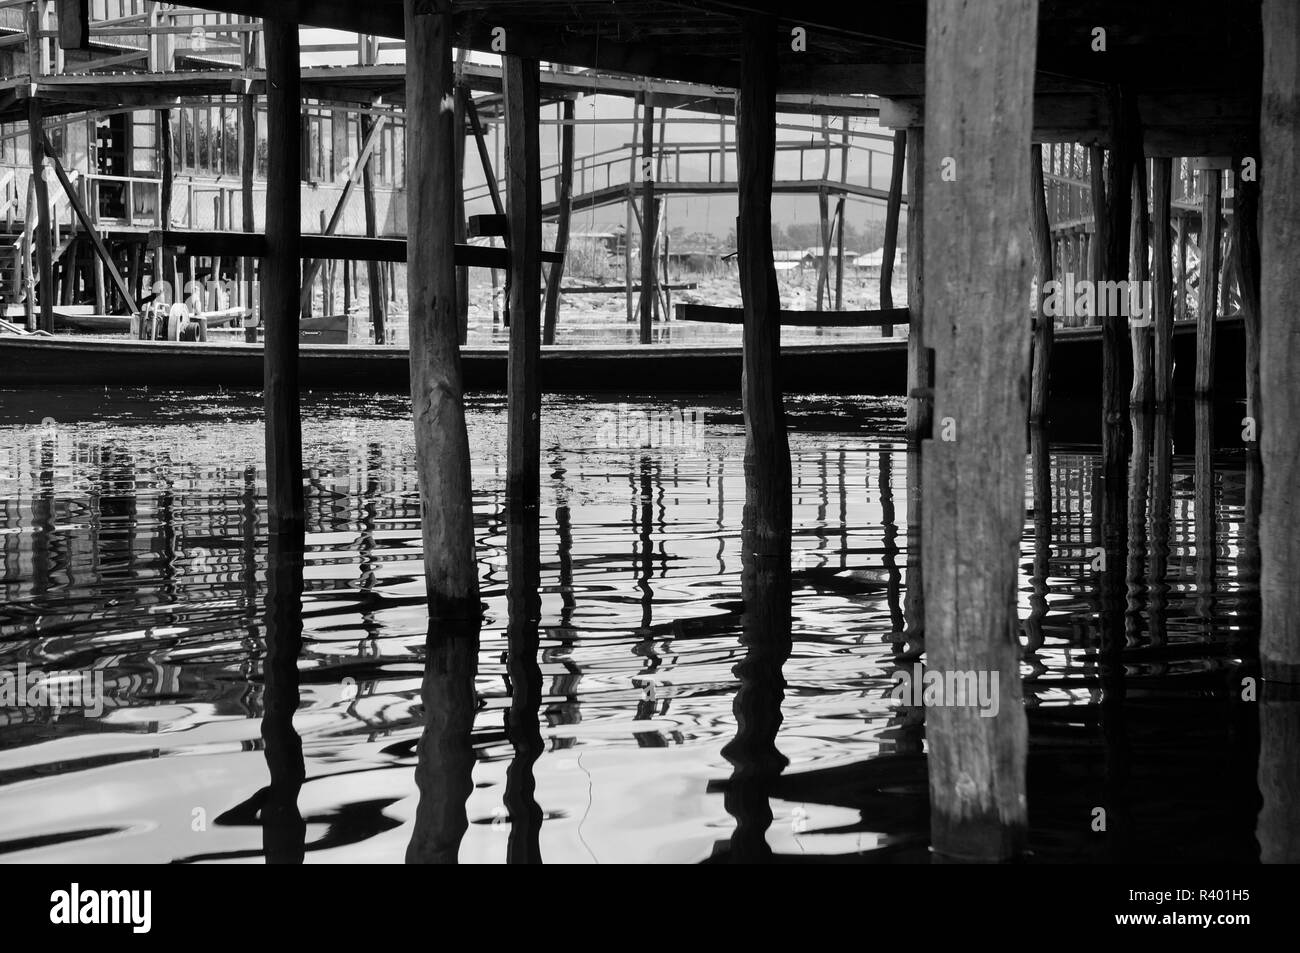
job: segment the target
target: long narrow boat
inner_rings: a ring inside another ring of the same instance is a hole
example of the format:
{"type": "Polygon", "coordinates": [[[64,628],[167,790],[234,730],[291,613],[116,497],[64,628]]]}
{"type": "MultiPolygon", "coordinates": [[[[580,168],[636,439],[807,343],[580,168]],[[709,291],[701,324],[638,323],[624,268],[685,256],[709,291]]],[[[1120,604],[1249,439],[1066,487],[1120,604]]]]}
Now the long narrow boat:
{"type": "MultiPolygon", "coordinates": [[[[0,336],[0,386],[96,385],[260,388],[263,380],[261,344],[145,341],[68,336],[0,336]]],[[[739,346],[626,345],[622,346],[555,346],[542,348],[542,387],[549,392],[610,391],[632,393],[732,392],[739,390],[743,354],[739,346]]],[[[781,385],[785,392],[902,395],[906,384],[906,339],[879,339],[853,343],[790,343],[782,347],[781,385]]],[[[408,351],[399,347],[325,345],[303,345],[300,350],[300,380],[302,388],[402,392],[409,388],[408,351]]],[[[1101,355],[1100,328],[1059,329],[1053,359],[1053,395],[1095,397],[1100,387],[1101,355]]],[[[467,391],[499,391],[505,388],[507,361],[505,348],[462,348],[462,368],[467,391]]],[[[1243,334],[1240,320],[1221,320],[1217,340],[1220,397],[1238,394],[1242,387],[1243,334]]],[[[1189,384],[1194,363],[1195,325],[1190,322],[1176,325],[1174,345],[1177,384],[1189,384]]]]}

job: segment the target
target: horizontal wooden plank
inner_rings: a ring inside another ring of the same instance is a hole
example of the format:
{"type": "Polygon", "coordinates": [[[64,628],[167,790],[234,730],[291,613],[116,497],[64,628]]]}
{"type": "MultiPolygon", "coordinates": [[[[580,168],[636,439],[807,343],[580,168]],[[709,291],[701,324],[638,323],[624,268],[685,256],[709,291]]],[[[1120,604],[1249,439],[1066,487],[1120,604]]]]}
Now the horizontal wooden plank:
{"type": "MultiPolygon", "coordinates": [[[[264,257],[267,249],[265,235],[261,233],[220,231],[152,230],[149,235],[149,247],[174,249],[187,255],[202,257],[264,257]]],[[[407,262],[407,241],[403,238],[375,238],[333,235],[305,234],[301,236],[301,253],[304,259],[317,259],[398,262],[407,262]]],[[[508,249],[458,243],[455,247],[456,264],[460,266],[503,269],[509,267],[508,249]]],[[[541,261],[552,264],[562,258],[557,252],[542,251],[541,261]]]]}
{"type": "MultiPolygon", "coordinates": [[[[780,323],[784,326],[807,327],[838,327],[906,325],[910,322],[910,311],[906,308],[827,312],[782,310],[780,323]]],[[[741,308],[679,303],[674,306],[676,320],[734,324],[743,324],[745,310],[741,308]]]]}

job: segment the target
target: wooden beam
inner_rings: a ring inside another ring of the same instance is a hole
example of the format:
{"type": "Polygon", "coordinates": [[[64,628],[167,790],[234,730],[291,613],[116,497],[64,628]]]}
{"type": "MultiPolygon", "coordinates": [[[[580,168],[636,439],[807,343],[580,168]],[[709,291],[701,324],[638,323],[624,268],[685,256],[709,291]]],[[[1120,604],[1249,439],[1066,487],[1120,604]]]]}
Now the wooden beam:
{"type": "Polygon", "coordinates": [[[927,710],[932,847],[941,857],[1000,862],[1022,851],[1026,832],[1025,772],[1027,733],[1021,689],[1016,590],[1024,512],[1027,392],[1021,383],[1029,374],[1029,338],[1024,332],[1024,290],[1029,284],[1029,256],[1020,228],[1028,209],[1037,0],[994,0],[976,5],[959,0],[930,0],[928,7],[926,149],[929,156],[953,159],[956,181],[943,177],[944,162],[932,160],[925,165],[925,275],[941,278],[927,286],[926,343],[935,349],[934,411],[936,438],[924,442],[922,553],[926,610],[926,650],[931,674],[979,673],[997,695],[995,713],[950,698],[927,710]]]}
{"type": "Polygon", "coordinates": [[[300,279],[300,184],[299,175],[301,101],[299,91],[300,54],[297,25],[282,20],[266,19],[263,33],[268,73],[268,157],[265,256],[263,264],[264,384],[267,486],[270,533],[302,532],[305,523],[298,374],[298,323],[300,279]]]}
{"type": "Polygon", "coordinates": [[[82,205],[75,188],[54,153],[49,150],[48,157],[68,201],[94,249],[95,253],[107,269],[114,286],[132,314],[139,313],[139,308],[131,292],[120,275],[112,258],[82,205]]]}
{"type": "Polygon", "coordinates": [[[508,284],[509,334],[507,437],[507,498],[513,506],[537,507],[540,489],[540,303],[541,223],[538,61],[508,54],[503,58],[505,92],[508,241],[510,260],[508,284]]]}
{"type": "MultiPolygon", "coordinates": [[[[882,310],[893,308],[892,284],[897,244],[904,177],[906,173],[906,155],[907,133],[904,129],[895,131],[889,194],[887,202],[884,239],[880,277],[880,302],[882,310]]],[[[891,336],[893,332],[892,326],[882,329],[882,336],[891,336]]]]}
{"type": "Polygon", "coordinates": [[[1047,287],[1055,278],[1043,167],[1043,152],[1041,143],[1032,147],[1030,169],[1030,221],[1034,252],[1037,294],[1035,302],[1035,314],[1036,320],[1033,353],[1030,410],[1030,421],[1039,425],[1045,421],[1050,382],[1050,368],[1054,337],[1055,319],[1046,314],[1043,304],[1047,297],[1047,287]]]}
{"type": "Polygon", "coordinates": [[[508,221],[505,213],[499,214],[481,214],[468,216],[467,225],[467,237],[505,237],[508,230],[508,221]]]}
{"type": "MultiPolygon", "coordinates": [[[[798,327],[883,327],[897,324],[906,325],[910,320],[908,307],[887,309],[852,311],[814,311],[780,310],[778,318],[780,325],[798,327]]],[[[675,320],[733,324],[744,324],[745,309],[708,305],[677,303],[674,308],[675,320]]]]}
{"type": "Polygon", "coordinates": [[[421,157],[408,168],[407,213],[409,233],[407,276],[409,311],[411,389],[422,513],[421,525],[429,614],[434,619],[477,619],[480,613],[475,552],[469,446],[464,413],[462,378],[456,322],[456,275],[453,255],[455,166],[452,110],[442,108],[453,89],[449,4],[444,0],[405,0],[407,130],[409,155],[421,157]]]}
{"type": "MultiPolygon", "coordinates": [[[[1143,299],[1141,290],[1150,287],[1150,272],[1149,257],[1151,222],[1148,210],[1148,196],[1146,164],[1139,152],[1133,167],[1131,194],[1132,198],[1129,279],[1140,290],[1136,300],[1144,311],[1142,315],[1130,314],[1132,361],[1132,384],[1129,396],[1131,406],[1148,407],[1153,399],[1152,371],[1153,347],[1151,301],[1143,299]]],[[[1132,308],[1136,297],[1131,294],[1127,297],[1132,308]]]]}
{"type": "MultiPolygon", "coordinates": [[[[504,206],[499,190],[497,179],[476,105],[471,96],[466,103],[466,113],[475,141],[482,169],[495,214],[504,221],[505,213],[504,206]]],[[[504,223],[499,237],[505,234],[504,223]]]]}
{"type": "MultiPolygon", "coordinates": [[[[172,230],[152,230],[149,235],[149,247],[173,249],[179,254],[201,257],[247,256],[257,258],[265,257],[267,250],[266,236],[260,233],[172,230]]],[[[397,263],[407,261],[408,241],[404,238],[369,238],[347,235],[329,235],[307,234],[299,238],[301,253],[305,256],[326,259],[397,263]]],[[[460,266],[502,269],[509,267],[509,249],[469,244],[453,246],[454,265],[460,266]]],[[[553,250],[540,253],[539,260],[544,263],[559,261],[559,254],[553,250]]]]}
{"type": "MultiPolygon", "coordinates": [[[[248,233],[256,230],[254,183],[258,136],[257,123],[256,97],[251,94],[240,95],[241,162],[241,228],[248,233]]],[[[251,256],[240,257],[244,292],[249,298],[244,304],[252,305],[252,289],[254,285],[255,261],[251,256]]],[[[253,321],[245,321],[244,333],[246,343],[257,343],[257,329],[253,321]]],[[[170,226],[169,215],[164,215],[160,222],[165,228],[170,226]]],[[[168,119],[167,129],[170,134],[170,123],[168,119]]]]}
{"type": "MultiPolygon", "coordinates": [[[[467,51],[461,47],[456,58],[453,119],[454,153],[456,174],[453,216],[455,227],[455,239],[458,244],[465,244],[467,236],[465,211],[466,105],[471,96],[470,90],[464,82],[464,68],[467,51]]],[[[457,265],[457,331],[459,344],[465,345],[468,335],[470,294],[468,268],[457,265]]]]}
{"type": "MultiPolygon", "coordinates": [[[[386,344],[386,304],[383,292],[378,259],[366,258],[368,293],[374,342],[378,344],[386,344]]],[[[365,230],[366,237],[374,239],[377,234],[376,209],[371,164],[367,155],[366,161],[357,163],[361,169],[363,193],[365,230]]],[[[371,138],[373,119],[363,111],[359,116],[358,133],[360,141],[359,149],[363,152],[366,141],[371,138]]],[[[402,260],[407,260],[404,253],[402,260]]]]}
{"type": "Polygon", "coordinates": [[[1199,248],[1200,266],[1195,383],[1195,392],[1199,395],[1208,395],[1212,392],[1214,367],[1220,267],[1221,263],[1220,246],[1222,232],[1220,213],[1222,172],[1215,170],[1206,170],[1202,172],[1203,193],[1202,216],[1199,248]]]}
{"type": "MultiPolygon", "coordinates": [[[[1265,0],[1263,8],[1264,62],[1260,169],[1264,171],[1267,193],[1263,199],[1261,258],[1262,273],[1260,351],[1261,455],[1265,474],[1261,521],[1261,571],[1262,619],[1260,653],[1264,678],[1294,683],[1300,682],[1300,586],[1296,586],[1295,567],[1300,564],[1300,457],[1296,452],[1295,421],[1300,418],[1300,322],[1294,319],[1295,304],[1300,300],[1300,273],[1295,266],[1300,257],[1300,193],[1294,186],[1300,179],[1300,75],[1300,7],[1288,0],[1265,0]]],[[[1300,862],[1300,836],[1292,826],[1284,843],[1268,844],[1266,860],[1300,862]]],[[[1295,810],[1284,805],[1266,804],[1266,811],[1295,810]]],[[[1292,743],[1294,753],[1295,724],[1292,720],[1292,743]]],[[[1288,790],[1295,794],[1293,774],[1288,790]]]]}
{"type": "Polygon", "coordinates": [[[565,100],[562,105],[562,118],[565,122],[560,131],[561,145],[560,150],[558,191],[559,211],[557,223],[556,251],[561,257],[560,261],[551,265],[547,272],[546,294],[543,321],[543,344],[553,345],[555,341],[559,301],[567,251],[570,225],[574,152],[574,104],[572,100],[565,100]]]}
{"type": "Polygon", "coordinates": [[[1153,158],[1151,191],[1153,248],[1152,299],[1153,344],[1152,351],[1153,398],[1157,410],[1165,411],[1170,407],[1173,391],[1172,337],[1174,314],[1173,258],[1171,244],[1171,217],[1172,159],[1165,157],[1153,158]]]}
{"type": "Polygon", "coordinates": [[[746,436],[744,464],[746,483],[744,541],[755,556],[789,555],[791,524],[791,468],[780,381],[780,299],[774,266],[771,238],[771,198],[775,157],[776,23],[768,17],[746,17],[742,26],[741,82],[736,101],[736,135],[739,220],[737,230],[740,286],[744,308],[742,393],[746,436]]]}
{"type": "MultiPolygon", "coordinates": [[[[929,434],[932,415],[932,392],[933,378],[931,354],[925,342],[924,301],[925,293],[923,247],[924,223],[924,130],[919,126],[908,129],[907,154],[909,228],[907,237],[908,259],[907,279],[910,322],[908,341],[907,381],[908,395],[906,428],[909,440],[914,442],[929,434]]],[[[921,507],[918,495],[915,508],[921,507]]]]}
{"type": "Polygon", "coordinates": [[[1258,148],[1252,150],[1250,156],[1241,156],[1234,162],[1235,178],[1232,226],[1236,257],[1236,277],[1239,289],[1244,329],[1245,349],[1246,415],[1254,420],[1258,431],[1260,412],[1259,388],[1260,382],[1260,296],[1259,181],[1253,174],[1250,178],[1243,177],[1243,164],[1248,160],[1257,162],[1258,148]]]}

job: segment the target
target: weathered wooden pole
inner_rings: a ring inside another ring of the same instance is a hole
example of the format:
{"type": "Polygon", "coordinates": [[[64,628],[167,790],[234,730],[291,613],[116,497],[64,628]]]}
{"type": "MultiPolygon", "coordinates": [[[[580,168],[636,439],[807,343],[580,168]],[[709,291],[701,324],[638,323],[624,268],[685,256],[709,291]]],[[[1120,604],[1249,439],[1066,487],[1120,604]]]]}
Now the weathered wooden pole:
{"type": "MultiPolygon", "coordinates": [[[[240,162],[241,184],[241,228],[247,232],[257,231],[254,198],[254,181],[257,151],[257,121],[256,96],[250,93],[240,95],[240,109],[241,157],[240,162]]],[[[245,305],[251,308],[253,299],[252,289],[257,266],[255,258],[245,257],[240,261],[241,283],[241,294],[245,296],[245,305]]],[[[244,338],[247,343],[255,343],[257,339],[256,322],[246,317],[244,321],[244,338]]],[[[166,127],[170,131],[170,120],[166,127]]],[[[165,221],[162,227],[168,227],[165,221]]]]}
{"type": "Polygon", "coordinates": [[[1221,196],[1221,170],[1207,168],[1202,170],[1202,219],[1199,248],[1200,262],[1200,291],[1197,316],[1195,391],[1197,395],[1209,395],[1213,388],[1217,309],[1219,285],[1221,225],[1219,211],[1221,196]]]}
{"type": "Polygon", "coordinates": [[[555,343],[559,301],[567,251],[571,213],[574,148],[574,125],[575,107],[572,99],[565,99],[562,105],[562,122],[560,134],[559,180],[557,190],[558,201],[556,251],[562,256],[560,261],[552,263],[547,271],[546,294],[544,312],[543,343],[549,345],[555,343]]]}
{"type": "MultiPolygon", "coordinates": [[[[371,132],[372,119],[364,110],[359,113],[358,131],[360,156],[363,163],[362,176],[365,231],[368,237],[375,237],[377,233],[377,219],[371,158],[366,152],[366,144],[371,132]]],[[[385,297],[383,291],[379,263],[375,261],[366,261],[368,289],[374,343],[386,344],[385,297]]],[[[453,210],[447,209],[447,215],[451,216],[453,210]]],[[[408,218],[408,233],[412,225],[408,218]]],[[[414,156],[420,153],[410,152],[414,156]]]]}
{"type": "Polygon", "coordinates": [[[935,351],[934,413],[936,438],[924,443],[922,539],[929,667],[953,688],[954,696],[927,710],[932,845],[941,858],[996,861],[1012,858],[1024,847],[1026,827],[1025,774],[1027,731],[1022,700],[1016,598],[1020,541],[1023,529],[1027,394],[1022,385],[1031,365],[1023,312],[1031,255],[1020,230],[1029,202],[1031,138],[1038,11],[1036,0],[999,0],[975,5],[959,0],[929,0],[927,22],[925,121],[926,135],[924,271],[932,280],[926,291],[926,341],[935,351]],[[990,703],[982,712],[969,691],[955,687],[960,672],[985,679],[990,703]]]}
{"type": "Polygon", "coordinates": [[[1168,409],[1172,398],[1173,388],[1172,334],[1174,315],[1174,294],[1171,240],[1171,201],[1172,159],[1167,157],[1153,158],[1151,191],[1153,248],[1152,257],[1152,356],[1153,400],[1157,409],[1168,409]]]}
{"type": "Polygon", "coordinates": [[[298,323],[301,260],[299,159],[301,144],[300,52],[297,23],[267,18],[263,30],[267,63],[268,149],[266,232],[267,251],[263,260],[264,380],[266,458],[269,528],[272,533],[300,532],[305,524],[298,377],[299,330],[298,323]]]}
{"type": "Polygon", "coordinates": [[[909,318],[907,365],[908,400],[906,418],[906,428],[909,440],[914,442],[929,435],[932,415],[932,381],[930,353],[925,341],[923,236],[924,232],[924,166],[925,144],[923,127],[909,129],[907,143],[908,193],[907,277],[909,318]]]}
{"type": "Polygon", "coordinates": [[[1150,275],[1149,253],[1151,222],[1147,205],[1147,187],[1146,164],[1140,153],[1133,167],[1132,192],[1132,214],[1129,280],[1136,284],[1137,292],[1132,291],[1126,296],[1129,303],[1132,358],[1132,382],[1129,395],[1130,404],[1148,408],[1152,400],[1153,388],[1151,379],[1153,353],[1151,301],[1145,297],[1144,290],[1149,287],[1150,275]],[[1138,307],[1142,309],[1142,315],[1135,314],[1138,307]]]}
{"type": "Polygon", "coordinates": [[[45,142],[41,101],[36,95],[28,98],[28,130],[33,178],[36,198],[35,208],[36,222],[33,232],[33,238],[39,283],[38,292],[40,311],[38,328],[53,334],[53,308],[55,296],[52,248],[52,224],[50,220],[50,208],[48,184],[44,176],[45,162],[45,142]]]}
{"type": "MultiPolygon", "coordinates": [[[[456,227],[455,236],[457,243],[465,243],[467,235],[467,224],[465,215],[464,186],[466,144],[466,104],[472,93],[463,80],[463,69],[466,52],[462,47],[457,55],[453,122],[455,141],[456,182],[454,215],[456,227]]],[[[458,338],[461,345],[466,344],[468,332],[469,290],[469,266],[457,266],[457,316],[458,338]]]]}
{"type": "Polygon", "coordinates": [[[430,617],[476,619],[480,613],[475,556],[469,447],[465,421],[457,326],[454,216],[456,183],[452,111],[442,105],[453,92],[450,3],[405,0],[407,154],[420,157],[407,169],[407,280],[410,344],[410,376],[422,513],[422,537],[430,617]]]}
{"type": "MultiPolygon", "coordinates": [[[[845,228],[846,197],[842,193],[837,199],[835,217],[837,223],[836,232],[836,261],[835,294],[834,308],[838,311],[843,309],[843,295],[845,228]]],[[[893,329],[891,325],[885,326],[892,337],[893,329]]]]}
{"type": "MultiPolygon", "coordinates": [[[[508,286],[509,345],[507,392],[507,498],[512,506],[538,506],[540,488],[540,295],[541,218],[539,126],[540,117],[538,60],[508,54],[502,59],[506,138],[506,206],[510,260],[508,286]]],[[[641,317],[644,329],[647,309],[641,317]]]]}
{"type": "Polygon", "coordinates": [[[1261,524],[1261,561],[1262,626],[1260,652],[1264,678],[1300,683],[1300,586],[1296,586],[1295,569],[1300,560],[1300,465],[1293,427],[1300,413],[1300,323],[1293,319],[1294,305],[1300,298],[1300,274],[1294,266],[1300,255],[1300,193],[1294,186],[1300,179],[1300,70],[1300,7],[1287,0],[1265,0],[1263,7],[1264,64],[1261,130],[1261,169],[1267,189],[1261,247],[1260,413],[1262,418],[1261,450],[1264,478],[1261,524]]]}
{"type": "Polygon", "coordinates": [[[1248,157],[1243,156],[1234,161],[1235,177],[1234,202],[1232,226],[1235,249],[1236,275],[1240,294],[1245,346],[1246,413],[1255,422],[1257,434],[1260,415],[1259,397],[1260,375],[1260,295],[1259,182],[1254,176],[1247,178],[1242,173],[1244,160],[1257,157],[1257,151],[1248,157]]]}
{"type": "Polygon", "coordinates": [[[791,523],[791,471],[780,381],[780,300],[773,259],[771,236],[771,201],[775,151],[776,34],[774,21],[765,17],[747,17],[743,22],[741,73],[736,105],[739,221],[737,231],[739,277],[744,310],[742,391],[746,434],[745,460],[746,494],[744,525],[748,528],[750,549],[759,556],[789,553],[791,523]]]}
{"type": "Polygon", "coordinates": [[[1031,151],[1030,216],[1036,273],[1035,330],[1034,336],[1030,410],[1030,420],[1035,423],[1042,423],[1046,416],[1055,321],[1054,316],[1045,315],[1046,286],[1055,279],[1043,168],[1042,145],[1035,144],[1031,151]]]}
{"type": "Polygon", "coordinates": [[[654,108],[648,100],[644,100],[642,123],[642,146],[640,171],[642,200],[641,207],[641,275],[639,340],[642,345],[651,342],[654,301],[656,294],[656,282],[654,249],[657,224],[654,174],[654,108]]]}
{"type": "MultiPolygon", "coordinates": [[[[883,310],[893,308],[892,288],[904,178],[906,171],[907,130],[895,130],[893,150],[890,185],[887,201],[884,238],[880,276],[880,305],[883,310]]],[[[882,336],[893,336],[893,325],[884,325],[881,331],[882,336]]]]}

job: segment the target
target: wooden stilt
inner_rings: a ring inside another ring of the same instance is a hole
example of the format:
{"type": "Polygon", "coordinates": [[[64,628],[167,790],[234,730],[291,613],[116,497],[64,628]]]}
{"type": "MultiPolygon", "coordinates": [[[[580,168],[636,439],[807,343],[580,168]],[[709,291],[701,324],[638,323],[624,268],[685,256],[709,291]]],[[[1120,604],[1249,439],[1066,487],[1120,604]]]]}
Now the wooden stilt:
{"type": "MultiPolygon", "coordinates": [[[[567,255],[571,210],[574,146],[574,120],[575,112],[573,100],[567,98],[562,105],[562,122],[560,133],[559,179],[557,189],[558,202],[556,251],[563,256],[567,255]]],[[[557,324],[560,289],[564,273],[565,262],[563,258],[558,262],[551,264],[547,272],[546,295],[544,313],[543,344],[554,344],[557,324]]]]}
{"type": "Polygon", "coordinates": [[[1209,395],[1213,388],[1216,328],[1220,271],[1221,222],[1219,212],[1221,197],[1221,172],[1217,169],[1202,170],[1203,187],[1202,223],[1200,237],[1200,291],[1197,318],[1197,334],[1195,392],[1199,395],[1209,395]]]}
{"type": "Polygon", "coordinates": [[[268,152],[266,237],[267,251],[263,261],[263,309],[265,317],[264,384],[267,485],[269,528],[272,533],[301,532],[305,524],[298,380],[298,307],[300,272],[300,184],[298,162],[300,154],[300,61],[297,23],[267,18],[263,30],[267,64],[268,152]]]}
{"type": "Polygon", "coordinates": [[[641,278],[640,301],[640,344],[647,344],[651,342],[654,300],[656,293],[656,283],[654,252],[657,219],[656,212],[654,172],[654,109],[648,101],[643,100],[641,167],[639,171],[641,182],[641,278]]]}
{"type": "MultiPolygon", "coordinates": [[[[408,258],[407,277],[410,344],[410,376],[422,510],[422,534],[429,614],[434,618],[476,619],[480,611],[474,541],[469,447],[464,414],[462,380],[456,321],[454,248],[455,162],[452,112],[441,105],[453,91],[450,5],[444,0],[432,4],[418,0],[405,0],[407,136],[410,154],[421,158],[407,169],[408,258]]],[[[376,284],[372,270],[372,301],[376,284]]]]}
{"type": "MultiPolygon", "coordinates": [[[[241,227],[246,231],[256,231],[256,221],[254,199],[254,180],[257,150],[257,126],[256,97],[251,94],[240,95],[240,141],[241,151],[240,164],[241,186],[241,227]]],[[[252,290],[256,266],[255,258],[245,257],[240,260],[241,294],[245,299],[242,306],[250,307],[254,296],[252,290]]],[[[249,343],[255,343],[257,339],[257,329],[251,321],[244,319],[244,340],[249,343]]]]}
{"type": "MultiPolygon", "coordinates": [[[[372,123],[370,116],[363,112],[359,114],[360,159],[362,166],[362,177],[365,229],[367,237],[377,236],[377,225],[371,157],[365,154],[365,144],[370,139],[372,123]]],[[[386,327],[385,298],[382,286],[379,263],[375,261],[367,261],[368,293],[374,341],[377,345],[387,343],[386,327]]],[[[447,214],[452,215],[452,209],[447,209],[447,214]]]]}
{"type": "MultiPolygon", "coordinates": [[[[845,213],[846,199],[842,193],[837,199],[835,216],[836,226],[836,267],[835,290],[835,302],[834,306],[837,311],[843,308],[844,247],[845,221],[845,213]]],[[[892,336],[892,324],[888,326],[890,336],[892,336]]]]}
{"type": "Polygon", "coordinates": [[[1235,177],[1232,230],[1236,252],[1236,277],[1240,294],[1245,346],[1246,415],[1254,420],[1257,434],[1261,411],[1259,397],[1260,375],[1260,297],[1259,182],[1253,178],[1244,180],[1241,174],[1243,156],[1234,161],[1235,177]]]}
{"type": "Polygon", "coordinates": [[[932,365],[925,339],[924,306],[924,266],[922,250],[924,227],[923,207],[924,191],[924,130],[920,127],[908,129],[907,150],[908,182],[908,252],[907,277],[910,320],[908,335],[907,377],[908,397],[906,428],[909,440],[916,441],[929,434],[932,414],[932,365]]]}
{"type": "Polygon", "coordinates": [[[1026,380],[1031,362],[1022,309],[1031,265],[1016,227],[1029,208],[1030,154],[1038,9],[1034,0],[997,0],[976,5],[952,0],[930,0],[927,22],[925,130],[929,155],[953,157],[959,170],[957,183],[943,181],[939,162],[928,163],[926,171],[924,256],[926,274],[944,276],[927,289],[926,341],[935,351],[934,415],[937,438],[924,442],[922,553],[925,581],[927,655],[932,673],[976,672],[996,681],[996,714],[951,699],[927,710],[932,846],[942,859],[994,861],[1012,858],[1023,848],[1026,828],[1025,775],[1027,732],[1021,690],[1016,589],[1024,511],[1027,393],[1010,382],[1026,380]],[[980,69],[971,69],[971,48],[982,50],[980,69]],[[985,238],[977,245],[966,238],[977,231],[985,238]]]}
{"type": "Polygon", "coordinates": [[[1173,388],[1172,333],[1175,307],[1171,242],[1171,199],[1172,159],[1165,157],[1153,158],[1151,195],[1152,209],[1153,262],[1152,277],[1152,368],[1154,405],[1160,409],[1167,409],[1172,398],[1173,388]]]}
{"type": "Polygon", "coordinates": [[[1136,305],[1144,310],[1141,315],[1130,312],[1130,323],[1132,358],[1132,383],[1129,396],[1130,404],[1148,408],[1153,398],[1152,367],[1153,336],[1150,323],[1152,303],[1142,297],[1142,289],[1149,287],[1150,275],[1149,254],[1151,225],[1147,204],[1147,188],[1146,163],[1139,154],[1133,168],[1129,279],[1139,290],[1137,294],[1130,293],[1127,297],[1130,309],[1136,305]]]}
{"type": "MultiPolygon", "coordinates": [[[[1260,390],[1264,484],[1261,521],[1261,573],[1262,625],[1260,651],[1263,673],[1269,679],[1300,682],[1300,586],[1296,585],[1295,568],[1300,563],[1300,458],[1297,454],[1294,426],[1300,412],[1300,322],[1293,320],[1294,306],[1300,298],[1300,274],[1294,265],[1300,257],[1300,193],[1294,187],[1300,179],[1300,130],[1294,118],[1300,113],[1300,7],[1286,0],[1263,0],[1264,66],[1260,169],[1266,170],[1268,193],[1263,199],[1261,255],[1260,390]]],[[[1272,859],[1300,860],[1300,845],[1293,829],[1287,851],[1273,851],[1272,859]]],[[[1294,778],[1288,789],[1295,794],[1294,778]]]]}
{"type": "Polygon", "coordinates": [[[41,101],[36,95],[28,98],[28,130],[33,180],[35,184],[36,212],[36,223],[33,233],[33,239],[39,284],[38,291],[40,313],[38,324],[39,329],[53,333],[53,308],[55,296],[52,248],[52,230],[49,211],[50,207],[48,185],[44,177],[45,143],[41,101]]]}
{"type": "Polygon", "coordinates": [[[1175,260],[1175,271],[1174,275],[1175,291],[1174,321],[1185,320],[1191,315],[1188,300],[1187,271],[1187,255],[1188,233],[1186,215],[1180,212],[1176,219],[1177,254],[1175,260]]]}
{"type": "MultiPolygon", "coordinates": [[[[880,278],[880,305],[882,309],[893,308],[892,285],[899,226],[904,175],[906,170],[907,130],[896,130],[894,138],[890,185],[887,203],[880,278]]],[[[881,335],[887,337],[893,336],[893,325],[882,326],[881,335]]],[[[909,225],[912,217],[909,212],[909,225]]]]}
{"type": "Polygon", "coordinates": [[[739,218],[737,231],[740,284],[744,308],[742,392],[746,434],[745,465],[746,482],[745,525],[749,531],[749,548],[758,555],[777,555],[789,552],[791,525],[791,470],[780,383],[780,299],[773,260],[771,236],[771,200],[775,150],[776,32],[773,20],[752,16],[743,22],[741,82],[736,101],[739,218]]]}
{"type": "Polygon", "coordinates": [[[1045,314],[1046,285],[1055,280],[1043,169],[1042,145],[1033,145],[1030,172],[1031,229],[1034,245],[1037,291],[1030,410],[1030,420],[1040,424],[1045,420],[1050,378],[1050,366],[1054,335],[1055,318],[1045,314]]]}
{"type": "MultiPolygon", "coordinates": [[[[820,188],[818,193],[819,231],[820,236],[816,296],[818,312],[825,309],[824,299],[829,285],[829,254],[831,239],[829,212],[829,198],[825,188],[820,188]]],[[[827,151],[827,164],[829,164],[829,151],[827,151]]]]}
{"type": "MultiPolygon", "coordinates": [[[[507,142],[506,203],[510,260],[508,299],[510,328],[507,390],[508,394],[507,497],[512,506],[538,506],[540,486],[540,280],[541,224],[539,125],[539,73],[536,59],[505,55],[503,77],[507,142]]],[[[642,329],[644,333],[651,303],[643,299],[642,329]]]]}
{"type": "MultiPolygon", "coordinates": [[[[464,185],[466,143],[466,101],[472,96],[468,86],[463,83],[463,72],[466,50],[462,48],[457,52],[455,102],[453,118],[456,172],[455,210],[456,238],[457,243],[465,243],[467,230],[465,214],[464,185]]],[[[469,292],[469,266],[457,266],[457,317],[458,339],[461,345],[466,344],[468,332],[469,292]]]]}

